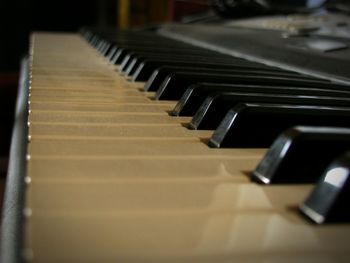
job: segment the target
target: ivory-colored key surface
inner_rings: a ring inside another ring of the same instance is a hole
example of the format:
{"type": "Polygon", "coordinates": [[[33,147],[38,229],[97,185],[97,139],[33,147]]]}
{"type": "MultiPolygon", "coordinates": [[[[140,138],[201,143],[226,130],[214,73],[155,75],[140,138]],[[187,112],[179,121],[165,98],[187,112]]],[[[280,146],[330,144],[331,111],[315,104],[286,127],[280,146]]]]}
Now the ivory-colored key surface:
{"type": "Polygon", "coordinates": [[[205,143],[213,131],[190,131],[185,126],[191,120],[186,117],[170,117],[168,113],[174,106],[174,102],[159,102],[152,99],[155,95],[140,91],[144,83],[133,83],[124,78],[77,34],[59,34],[37,33],[32,36],[31,78],[29,103],[29,134],[27,175],[30,182],[26,188],[26,205],[24,256],[28,262],[281,262],[349,262],[350,228],[349,224],[315,226],[304,220],[297,211],[297,205],[303,201],[311,189],[312,185],[291,185],[263,186],[252,183],[248,176],[263,156],[265,149],[211,149],[205,143]]]}

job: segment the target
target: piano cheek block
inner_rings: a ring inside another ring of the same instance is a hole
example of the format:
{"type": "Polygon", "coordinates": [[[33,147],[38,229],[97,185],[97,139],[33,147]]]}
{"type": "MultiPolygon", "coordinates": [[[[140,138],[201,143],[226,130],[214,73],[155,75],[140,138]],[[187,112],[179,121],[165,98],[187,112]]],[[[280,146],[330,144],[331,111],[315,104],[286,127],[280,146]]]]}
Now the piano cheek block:
{"type": "Polygon", "coordinates": [[[300,205],[300,209],[301,213],[314,222],[318,224],[340,222],[350,222],[350,210],[348,204],[350,196],[350,153],[348,152],[331,163],[324,173],[322,177],[312,192],[303,204],[300,205]]]}

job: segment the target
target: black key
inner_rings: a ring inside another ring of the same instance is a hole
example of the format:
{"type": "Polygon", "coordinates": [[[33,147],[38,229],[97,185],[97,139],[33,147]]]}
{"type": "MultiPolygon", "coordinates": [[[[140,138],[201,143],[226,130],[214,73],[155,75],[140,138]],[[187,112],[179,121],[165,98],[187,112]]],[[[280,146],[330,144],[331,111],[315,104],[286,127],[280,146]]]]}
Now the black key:
{"type": "Polygon", "coordinates": [[[102,38],[97,46],[97,48],[96,48],[99,53],[102,53],[104,49],[106,46],[107,45],[108,45],[107,41],[103,39],[102,38]]]}
{"type": "Polygon", "coordinates": [[[192,45],[182,42],[175,41],[168,38],[160,38],[159,35],[154,34],[150,35],[148,34],[146,38],[145,37],[132,39],[132,38],[127,37],[116,39],[110,39],[111,43],[115,45],[119,48],[126,49],[124,50],[129,51],[133,49],[140,49],[151,48],[155,49],[159,47],[168,48],[190,48],[198,50],[200,49],[203,50],[208,50],[206,49],[202,49],[192,45]]]}
{"type": "Polygon", "coordinates": [[[123,70],[128,64],[129,63],[131,62],[133,54],[134,56],[135,54],[133,53],[129,53],[125,55],[123,59],[119,65],[119,71],[122,72],[123,72],[123,70]]]}
{"type": "Polygon", "coordinates": [[[98,44],[100,40],[100,38],[99,37],[95,35],[95,36],[92,37],[90,44],[94,47],[96,47],[98,44]]]}
{"type": "Polygon", "coordinates": [[[171,54],[171,55],[178,54],[198,55],[205,56],[215,56],[224,58],[227,57],[223,55],[212,51],[198,48],[195,48],[191,46],[187,47],[179,47],[175,46],[171,47],[165,47],[161,46],[157,47],[152,46],[152,47],[122,48],[120,48],[121,54],[137,56],[143,56],[146,58],[158,57],[162,55],[166,55],[171,54]]]}
{"type": "Polygon", "coordinates": [[[220,56],[225,57],[222,54],[212,51],[206,49],[202,49],[194,46],[189,45],[185,46],[180,46],[172,44],[173,45],[168,45],[160,44],[156,46],[153,44],[150,46],[130,46],[119,47],[119,49],[127,54],[133,53],[138,54],[152,54],[156,55],[160,53],[174,52],[175,53],[185,52],[186,53],[194,53],[206,55],[207,54],[217,54],[220,56]]]}
{"type": "MultiPolygon", "coordinates": [[[[121,45],[117,43],[115,43],[115,47],[116,46],[118,50],[113,57],[113,60],[112,58],[111,63],[116,64],[120,64],[127,55],[143,48],[144,50],[145,46],[142,45],[143,44],[137,43],[137,45],[133,44],[135,43],[127,44],[123,44],[121,45]]],[[[155,50],[160,47],[158,46],[161,44],[163,49],[168,49],[175,48],[179,49],[180,47],[176,45],[172,44],[168,45],[170,44],[159,43],[149,43],[151,44],[150,46],[146,45],[146,47],[147,47],[151,48],[154,50],[155,50]]],[[[185,48],[188,46],[184,47],[185,48]]]]}
{"type": "Polygon", "coordinates": [[[205,67],[212,68],[214,67],[229,68],[233,67],[238,68],[261,69],[270,70],[274,72],[284,72],[286,71],[264,65],[246,61],[244,60],[240,60],[220,61],[216,62],[210,61],[188,61],[187,59],[179,60],[172,60],[170,61],[166,59],[158,58],[160,59],[146,59],[140,62],[133,74],[132,79],[135,81],[144,81],[148,80],[154,71],[158,68],[162,66],[174,66],[179,67],[183,66],[190,67],[205,67]]]}
{"type": "Polygon", "coordinates": [[[207,50],[188,48],[166,47],[153,47],[148,49],[144,48],[119,48],[115,58],[115,63],[123,65],[125,63],[136,56],[139,56],[139,58],[155,58],[159,57],[163,54],[164,55],[176,55],[174,54],[182,55],[186,54],[190,55],[205,56],[214,56],[225,58],[225,56],[207,50]]]}
{"type": "Polygon", "coordinates": [[[324,80],[318,80],[310,78],[302,77],[295,78],[289,77],[258,76],[251,75],[247,76],[240,74],[241,75],[225,74],[216,74],[194,73],[190,74],[185,72],[180,72],[178,73],[173,73],[167,76],[157,90],[156,99],[163,100],[179,100],[188,87],[193,84],[201,82],[236,84],[252,84],[263,85],[267,84],[273,86],[283,86],[281,85],[321,88],[325,88],[330,89],[334,87],[336,89],[349,90],[350,86],[336,85],[324,80]]]}
{"type": "MultiPolygon", "coordinates": [[[[241,75],[245,76],[249,75],[258,76],[274,76],[289,77],[293,78],[294,77],[298,77],[302,78],[303,76],[299,74],[287,72],[274,71],[262,69],[238,68],[233,67],[231,68],[220,68],[219,66],[215,68],[210,68],[176,67],[161,67],[155,70],[147,82],[144,87],[145,91],[156,91],[157,89],[162,83],[167,76],[173,73],[175,74],[178,72],[185,72],[188,74],[194,74],[198,73],[203,74],[217,74],[237,76],[241,75]]],[[[304,76],[304,78],[310,79],[308,77],[304,76]]]]}
{"type": "MultiPolygon", "coordinates": [[[[265,184],[296,183],[315,183],[319,178],[332,160],[341,154],[350,149],[350,129],[340,128],[311,127],[307,126],[297,126],[284,131],[273,143],[271,147],[264,157],[258,165],[252,175],[252,180],[265,184]]],[[[339,113],[344,120],[344,124],[348,123],[345,118],[349,118],[350,109],[337,111],[335,116],[340,122],[339,113]]],[[[325,111],[321,111],[321,115],[325,111]]],[[[260,129],[258,135],[260,134],[260,129]]]]}
{"type": "Polygon", "coordinates": [[[158,47],[162,46],[173,47],[191,47],[195,48],[194,46],[189,44],[171,39],[152,33],[146,33],[138,32],[133,34],[118,32],[117,34],[107,35],[101,36],[108,40],[116,46],[125,48],[132,47],[132,48],[137,47],[143,48],[146,47],[158,47]]]}
{"type": "Polygon", "coordinates": [[[168,60],[179,59],[183,60],[188,59],[196,61],[198,60],[200,61],[204,60],[209,61],[213,60],[214,61],[222,61],[229,60],[229,58],[226,58],[214,55],[207,55],[203,56],[203,55],[199,53],[191,52],[186,54],[186,52],[173,52],[169,51],[171,52],[160,52],[157,54],[142,54],[130,53],[126,55],[121,63],[120,63],[119,67],[121,71],[125,73],[127,69],[130,65],[132,62],[137,64],[138,60],[152,59],[158,59],[163,58],[168,60]]]}
{"type": "Polygon", "coordinates": [[[113,56],[111,57],[110,62],[111,64],[118,65],[121,63],[124,58],[126,54],[125,52],[123,56],[121,56],[122,49],[121,51],[120,48],[117,47],[117,50],[113,56]]]}
{"type": "Polygon", "coordinates": [[[318,224],[340,222],[350,222],[350,211],[349,207],[350,193],[350,153],[348,152],[331,163],[325,171],[315,188],[304,202],[304,203],[300,205],[300,211],[312,221],[318,224]]]}
{"type": "Polygon", "coordinates": [[[138,54],[134,53],[126,55],[124,59],[120,64],[120,67],[119,65],[121,71],[125,72],[127,68],[131,63],[133,60],[133,58],[137,58],[136,59],[135,63],[137,63],[139,59],[141,63],[142,60],[151,59],[164,59],[168,61],[178,60],[185,61],[183,60],[192,61],[196,61],[217,62],[221,62],[221,63],[234,61],[229,57],[224,57],[217,54],[208,54],[204,56],[203,54],[192,52],[186,54],[186,52],[173,52],[169,51],[171,52],[160,53],[152,55],[153,54],[144,55],[146,54],[138,54]]]}
{"type": "MultiPolygon", "coordinates": [[[[238,66],[235,68],[253,68],[261,70],[272,71],[277,73],[282,72],[288,72],[291,74],[297,75],[299,73],[296,73],[288,71],[277,70],[266,66],[265,67],[261,66],[260,67],[254,63],[243,61],[245,60],[234,58],[236,59],[230,58],[230,63],[234,63],[238,66]]],[[[139,70],[139,66],[145,61],[149,60],[150,58],[140,56],[135,58],[134,59],[129,65],[125,72],[128,76],[132,76],[135,72],[139,70]]],[[[165,65],[169,62],[166,63],[162,62],[164,63],[157,66],[158,67],[153,67],[153,71],[160,67],[164,67],[175,66],[176,68],[176,65],[165,65]]],[[[178,69],[173,71],[184,71],[183,67],[187,65],[177,65],[178,69]]],[[[197,61],[197,65],[188,66],[186,67],[199,68],[198,63],[197,61]]],[[[216,60],[218,58],[216,52],[214,55],[216,60]]],[[[208,68],[216,68],[212,66],[211,67],[205,66],[208,68]]],[[[231,68],[226,66],[221,68],[231,68]]],[[[188,63],[188,60],[185,61],[188,63]]],[[[202,66],[202,68],[206,68],[204,67],[202,66]]],[[[231,67],[233,66],[232,64],[231,67]]]]}
{"type": "Polygon", "coordinates": [[[197,111],[188,127],[194,129],[215,130],[228,111],[239,103],[268,103],[305,105],[326,106],[334,106],[345,107],[350,105],[350,98],[339,98],[315,96],[305,96],[273,94],[262,94],[254,93],[250,94],[229,92],[231,93],[222,93],[211,95],[205,100],[198,111],[197,111]]]}
{"type": "Polygon", "coordinates": [[[110,42],[106,41],[104,41],[103,45],[102,45],[100,50],[99,50],[102,55],[105,56],[107,52],[108,52],[112,45],[110,42]]]}
{"type": "Polygon", "coordinates": [[[114,56],[118,49],[116,46],[112,46],[108,52],[107,51],[106,56],[109,61],[112,60],[113,56],[114,56]]]}
{"type": "Polygon", "coordinates": [[[128,54],[137,50],[147,50],[152,51],[150,50],[169,49],[190,49],[197,53],[201,50],[204,52],[212,52],[205,49],[201,49],[188,44],[161,37],[155,34],[139,34],[136,38],[128,36],[122,36],[118,35],[117,39],[111,40],[111,44],[115,46],[119,50],[113,57],[112,61],[118,64],[122,61],[126,54],[128,54]]]}
{"type": "Polygon", "coordinates": [[[103,55],[109,60],[115,53],[117,51],[117,47],[110,43],[109,42],[108,48],[107,46],[103,52],[103,55]]]}
{"type": "Polygon", "coordinates": [[[171,113],[172,116],[193,116],[197,111],[205,99],[211,94],[217,92],[233,92],[256,93],[280,94],[307,95],[330,96],[337,97],[350,97],[350,92],[344,91],[311,88],[279,86],[247,85],[214,84],[208,83],[201,83],[199,84],[195,84],[189,87],[183,95],[171,113]]]}

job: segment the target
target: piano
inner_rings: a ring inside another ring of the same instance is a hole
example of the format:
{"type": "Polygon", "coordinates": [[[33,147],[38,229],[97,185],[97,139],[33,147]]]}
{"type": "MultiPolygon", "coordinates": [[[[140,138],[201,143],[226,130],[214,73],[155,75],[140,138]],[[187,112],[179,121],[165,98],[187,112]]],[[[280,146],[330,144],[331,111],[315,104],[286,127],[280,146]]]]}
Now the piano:
{"type": "MultiPolygon", "coordinates": [[[[325,27],[311,31],[300,29],[288,31],[266,27],[285,25],[278,19],[270,18],[263,29],[261,21],[250,20],[241,24],[205,25],[167,24],[153,30],[137,30],[115,31],[85,28],[79,33],[60,33],[38,32],[32,34],[29,56],[22,61],[22,71],[11,152],[2,230],[1,255],[2,262],[267,262],[348,262],[350,257],[349,190],[349,128],[350,106],[349,38],[325,34],[325,27]]],[[[337,21],[333,26],[344,29],[346,22],[337,21]]]]}

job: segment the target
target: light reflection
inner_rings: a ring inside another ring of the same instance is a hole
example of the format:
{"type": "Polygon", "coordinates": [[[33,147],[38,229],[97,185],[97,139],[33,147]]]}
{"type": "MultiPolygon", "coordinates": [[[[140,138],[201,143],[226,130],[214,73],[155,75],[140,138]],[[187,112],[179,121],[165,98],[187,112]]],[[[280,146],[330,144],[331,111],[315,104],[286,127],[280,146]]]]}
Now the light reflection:
{"type": "Polygon", "coordinates": [[[321,6],[323,3],[324,5],[325,0],[308,0],[307,3],[307,7],[310,8],[315,8],[321,6]]]}
{"type": "Polygon", "coordinates": [[[284,145],[280,153],[280,154],[279,158],[281,159],[285,156],[289,149],[292,142],[291,140],[288,140],[284,145]]]}
{"type": "Polygon", "coordinates": [[[348,175],[348,169],[340,167],[336,167],[338,168],[334,168],[328,171],[325,177],[324,181],[338,188],[342,186],[346,180],[348,175]]]}

